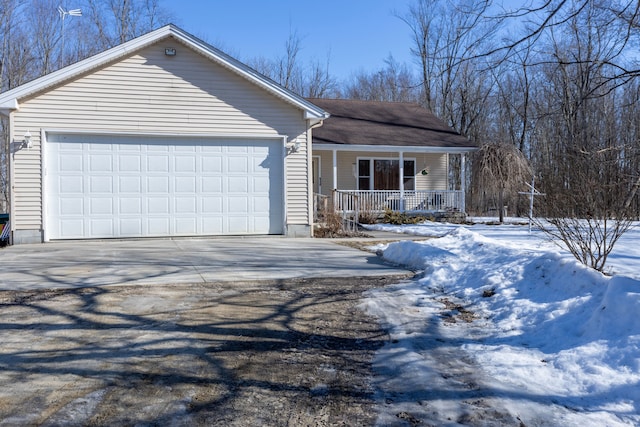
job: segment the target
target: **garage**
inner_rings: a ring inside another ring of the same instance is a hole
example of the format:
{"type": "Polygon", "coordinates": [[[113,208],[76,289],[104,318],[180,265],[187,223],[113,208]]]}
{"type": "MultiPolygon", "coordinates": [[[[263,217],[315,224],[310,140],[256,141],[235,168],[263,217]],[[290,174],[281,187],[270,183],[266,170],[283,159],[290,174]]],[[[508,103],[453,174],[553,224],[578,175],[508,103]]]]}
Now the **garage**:
{"type": "Polygon", "coordinates": [[[166,137],[130,135],[59,134],[47,134],[45,146],[45,202],[46,240],[144,237],[284,234],[284,204],[283,143],[281,139],[166,137]]]}
{"type": "Polygon", "coordinates": [[[0,114],[8,125],[8,138],[12,152],[9,164],[10,244],[28,244],[69,239],[135,238],[187,236],[283,235],[287,237],[312,237],[313,226],[313,190],[311,182],[313,129],[322,125],[329,113],[232,57],[175,26],[168,25],[0,94],[0,114]]]}

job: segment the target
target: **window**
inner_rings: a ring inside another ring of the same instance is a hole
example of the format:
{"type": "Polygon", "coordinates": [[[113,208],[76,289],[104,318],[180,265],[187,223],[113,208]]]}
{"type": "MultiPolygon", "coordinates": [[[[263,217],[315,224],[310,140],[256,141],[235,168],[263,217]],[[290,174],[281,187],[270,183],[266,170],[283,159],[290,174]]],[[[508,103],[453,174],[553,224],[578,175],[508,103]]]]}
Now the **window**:
{"type": "Polygon", "coordinates": [[[358,161],[358,185],[359,185],[358,189],[363,190],[371,190],[371,174],[370,167],[371,161],[368,159],[363,159],[358,161]]]}
{"type": "Polygon", "coordinates": [[[415,190],[415,160],[404,160],[404,190],[415,190]]]}
{"type": "MultiPolygon", "coordinates": [[[[399,173],[399,159],[358,159],[358,190],[400,190],[399,173]]],[[[404,166],[403,181],[405,190],[415,190],[415,160],[404,160],[404,166]]]]}

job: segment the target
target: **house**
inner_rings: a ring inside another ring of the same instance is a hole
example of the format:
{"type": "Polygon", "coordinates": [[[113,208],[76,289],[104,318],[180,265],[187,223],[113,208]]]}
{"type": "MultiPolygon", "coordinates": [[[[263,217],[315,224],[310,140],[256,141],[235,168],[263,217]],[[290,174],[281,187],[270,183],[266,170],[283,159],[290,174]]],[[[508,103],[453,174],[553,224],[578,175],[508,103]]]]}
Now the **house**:
{"type": "Polygon", "coordinates": [[[0,94],[0,114],[8,118],[11,147],[10,176],[10,233],[13,244],[46,242],[50,240],[227,235],[277,235],[309,237],[312,233],[314,193],[333,196],[342,211],[358,208],[464,212],[464,189],[448,189],[449,156],[472,152],[476,147],[427,111],[414,104],[315,99],[303,99],[240,62],[171,24],[87,59],[0,94]]]}
{"type": "Polygon", "coordinates": [[[476,145],[455,131],[430,112],[416,104],[332,99],[308,99],[313,103],[329,113],[330,117],[319,127],[313,130],[313,192],[332,197],[338,210],[352,211],[357,210],[381,211],[386,208],[403,211],[440,212],[464,212],[465,179],[460,179],[462,186],[458,189],[449,189],[449,157],[455,155],[461,158],[460,176],[465,177],[465,155],[476,150],[476,145]]]}
{"type": "Polygon", "coordinates": [[[14,244],[66,239],[219,235],[263,235],[310,236],[312,231],[311,130],[329,117],[323,109],[289,91],[236,60],[171,24],[87,59],[0,94],[0,113],[8,118],[11,147],[10,177],[11,181],[11,235],[14,244]]]}

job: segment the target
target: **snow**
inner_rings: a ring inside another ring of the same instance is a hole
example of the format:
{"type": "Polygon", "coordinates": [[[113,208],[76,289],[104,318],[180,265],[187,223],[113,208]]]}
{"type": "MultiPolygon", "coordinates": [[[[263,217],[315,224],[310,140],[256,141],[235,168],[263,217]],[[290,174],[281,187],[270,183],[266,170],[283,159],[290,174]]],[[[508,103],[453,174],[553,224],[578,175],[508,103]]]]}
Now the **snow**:
{"type": "Polygon", "coordinates": [[[620,239],[608,261],[607,276],[581,265],[565,250],[551,242],[538,230],[528,231],[528,224],[513,220],[501,226],[484,224],[462,225],[431,223],[407,226],[376,225],[371,228],[440,238],[415,241],[409,240],[376,247],[386,261],[408,266],[421,272],[416,279],[368,292],[363,307],[382,322],[390,334],[389,342],[378,351],[374,363],[381,407],[378,418],[378,425],[410,425],[418,420],[428,425],[623,426],[640,425],[640,249],[640,227],[633,228],[620,239]],[[466,322],[460,311],[472,312],[473,318],[466,322]]]}

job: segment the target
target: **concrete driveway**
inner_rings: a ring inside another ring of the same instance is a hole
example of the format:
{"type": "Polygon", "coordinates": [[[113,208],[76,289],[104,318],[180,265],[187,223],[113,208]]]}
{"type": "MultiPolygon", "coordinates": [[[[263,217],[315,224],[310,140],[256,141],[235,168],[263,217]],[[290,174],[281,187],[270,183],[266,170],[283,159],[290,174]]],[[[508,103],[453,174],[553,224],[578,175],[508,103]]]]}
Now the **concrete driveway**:
{"type": "Polygon", "coordinates": [[[251,238],[178,239],[174,240],[157,239],[137,240],[59,242],[35,245],[19,245],[0,250],[0,290],[29,290],[59,288],[76,288],[122,284],[158,284],[274,281],[305,278],[332,278],[412,275],[409,271],[385,264],[376,255],[338,244],[334,241],[322,239],[289,239],[274,237],[251,238]]]}

